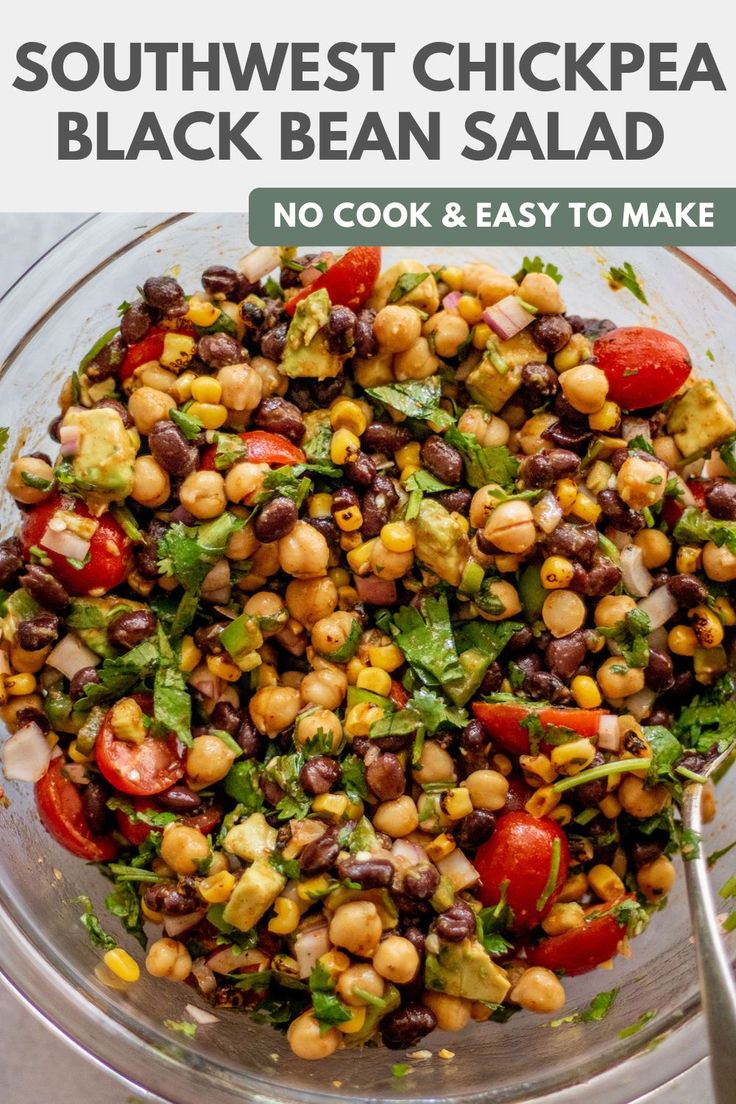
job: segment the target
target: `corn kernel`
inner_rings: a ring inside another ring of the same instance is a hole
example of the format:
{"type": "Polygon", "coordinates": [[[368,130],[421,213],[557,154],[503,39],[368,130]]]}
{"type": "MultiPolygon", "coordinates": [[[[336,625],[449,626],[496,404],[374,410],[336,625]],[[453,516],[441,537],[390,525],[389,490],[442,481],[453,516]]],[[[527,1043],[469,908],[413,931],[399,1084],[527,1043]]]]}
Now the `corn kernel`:
{"type": "Polygon", "coordinates": [[[350,574],[343,567],[333,567],[328,570],[328,576],[332,581],[336,588],[349,585],[351,580],[350,574]]]}
{"type": "Polygon", "coordinates": [[[217,404],[197,402],[192,402],[187,412],[193,417],[198,418],[202,423],[205,429],[210,430],[215,430],[221,428],[227,420],[228,416],[227,408],[221,404],[217,404]]]}
{"type": "Polygon", "coordinates": [[[5,677],[5,689],[8,695],[12,697],[33,694],[37,686],[37,681],[34,675],[30,673],[19,673],[5,677]]]}
{"type": "Polygon", "coordinates": [[[585,737],[553,748],[551,754],[551,761],[557,772],[568,776],[577,774],[590,765],[597,753],[593,742],[585,737]]]}
{"type": "Polygon", "coordinates": [[[483,313],[483,306],[481,302],[477,297],[469,295],[463,295],[458,302],[457,306],[457,310],[461,317],[470,325],[474,325],[480,321],[483,313]]]}
{"type": "Polygon", "coordinates": [[[365,432],[367,421],[363,411],[358,403],[349,399],[338,399],[330,409],[330,424],[334,430],[345,429],[360,437],[365,432]]]}
{"type": "Polygon", "coordinates": [[[343,551],[348,552],[358,548],[362,545],[362,536],[359,530],[351,532],[341,532],[340,541],[340,546],[343,551]]]}
{"type": "MultiPolygon", "coordinates": [[[[516,571],[518,565],[518,558],[513,556],[496,557],[496,564],[500,573],[516,571]],[[507,566],[499,566],[499,560],[507,566]],[[514,561],[512,566],[509,561],[514,561]]],[[[453,511],[451,516],[458,526],[467,534],[470,528],[469,519],[464,515],[453,511]]]]}
{"type": "Polygon", "coordinates": [[[391,679],[388,672],[379,668],[363,668],[359,673],[357,677],[356,684],[359,688],[368,690],[382,696],[387,696],[391,688],[391,679]]]}
{"type": "Polygon", "coordinates": [[[225,870],[201,880],[197,886],[198,891],[204,900],[211,904],[223,903],[230,899],[235,883],[234,875],[229,871],[225,870]]]}
{"type": "Polygon", "coordinates": [[[543,930],[549,935],[559,935],[569,931],[575,930],[583,927],[585,923],[585,914],[583,908],[576,902],[561,902],[557,901],[552,907],[542,923],[543,930]]]}
{"type": "Polygon", "coordinates": [[[474,328],[472,334],[472,346],[477,350],[484,350],[492,336],[493,332],[489,326],[485,322],[480,322],[474,328]]]}
{"type": "Polygon", "coordinates": [[[194,298],[189,301],[189,309],[184,317],[194,325],[205,328],[213,325],[217,320],[222,312],[217,306],[205,299],[196,299],[194,298]]]}
{"type": "Polygon", "coordinates": [[[601,900],[608,901],[613,901],[623,896],[626,892],[623,882],[611,867],[605,864],[598,864],[588,871],[588,878],[590,887],[601,900]]]}
{"type": "Polygon", "coordinates": [[[598,806],[602,814],[608,819],[614,820],[621,813],[622,807],[616,796],[612,793],[605,796],[598,806]]]}
{"type": "Polygon", "coordinates": [[[413,550],[417,544],[413,526],[403,521],[396,521],[384,525],[381,530],[380,537],[382,542],[389,551],[400,553],[413,550]]]}
{"type": "Polygon", "coordinates": [[[334,979],[349,968],[351,964],[351,960],[344,952],[333,949],[319,956],[319,961],[329,973],[330,977],[334,979]]]}
{"type": "Polygon", "coordinates": [[[144,597],[150,594],[154,588],[156,584],[155,580],[144,579],[137,571],[133,570],[127,576],[126,582],[129,587],[137,593],[144,597]]]}
{"type": "Polygon", "coordinates": [[[676,556],[676,569],[679,574],[688,574],[693,573],[700,569],[702,562],[702,549],[696,546],[688,546],[684,545],[679,547],[676,556]]]}
{"type": "Polygon", "coordinates": [[[312,518],[331,517],[332,494],[326,493],[318,493],[310,496],[307,502],[308,517],[312,518]]]}
{"type": "Polygon", "coordinates": [[[574,515],[583,521],[592,524],[596,524],[601,514],[601,508],[595,500],[588,495],[579,492],[576,497],[571,510],[574,515]]]}
{"type": "Polygon", "coordinates": [[[394,452],[396,465],[400,470],[409,465],[420,466],[421,462],[420,457],[420,443],[417,441],[413,441],[394,452]]]}
{"type": "Polygon", "coordinates": [[[557,778],[557,773],[554,768],[550,759],[545,755],[540,753],[536,755],[522,755],[519,760],[523,773],[528,777],[532,784],[547,783],[553,782],[557,778]]]}
{"type": "Polygon", "coordinates": [[[441,269],[438,275],[439,279],[447,285],[450,290],[458,291],[462,289],[464,280],[463,268],[456,266],[448,266],[441,269]]]}
{"type": "Polygon", "coordinates": [[[582,871],[578,871],[568,876],[562,887],[557,898],[558,902],[571,902],[580,900],[588,891],[588,879],[586,874],[582,871]]]}
{"type": "Polygon", "coordinates": [[[228,682],[234,682],[238,681],[243,672],[234,662],[223,655],[207,655],[206,664],[211,674],[228,682]]]}
{"type": "Polygon", "coordinates": [[[693,623],[692,627],[700,646],[706,649],[711,649],[719,646],[724,638],[724,631],[723,624],[713,611],[703,605],[690,610],[688,614],[693,623]]]}
{"type": "Polygon", "coordinates": [[[271,664],[266,663],[262,663],[258,669],[256,675],[258,688],[270,687],[278,685],[279,678],[276,667],[271,664]]]}
{"type": "Polygon", "coordinates": [[[571,685],[571,690],[576,703],[581,709],[594,709],[600,706],[602,701],[602,697],[596,682],[592,677],[580,675],[573,678],[571,685]]]}
{"type": "Polygon", "coordinates": [[[457,820],[467,815],[473,811],[473,805],[471,800],[469,791],[464,787],[457,787],[447,791],[441,798],[441,806],[444,813],[453,820],[457,820]]]}
{"type": "Polygon", "coordinates": [[[346,815],[349,802],[346,794],[342,793],[327,793],[318,795],[313,799],[311,807],[313,812],[317,814],[328,818],[332,820],[340,820],[346,815]]]}
{"type": "Polygon", "coordinates": [[[347,735],[352,736],[367,736],[372,725],[383,717],[385,711],[379,706],[370,702],[360,702],[349,709],[344,722],[344,728],[347,735]]]}
{"type": "Polygon", "coordinates": [[[164,367],[176,371],[184,367],[192,358],[196,351],[196,341],[190,335],[174,332],[170,332],[165,335],[163,349],[159,362],[164,367]]]}
{"type": "Polygon", "coordinates": [[[723,625],[729,627],[736,625],[736,611],[728,598],[722,596],[715,599],[713,605],[713,612],[716,614],[723,625]]]}
{"type": "Polygon", "coordinates": [[[557,805],[560,804],[561,799],[559,794],[555,792],[551,786],[543,786],[534,792],[525,804],[525,810],[531,815],[537,818],[548,816],[557,805]]]}
{"type": "Polygon", "coordinates": [[[296,895],[303,901],[311,902],[324,895],[329,891],[331,882],[329,878],[325,873],[302,881],[296,887],[296,895]]]}
{"type": "Polygon", "coordinates": [[[103,962],[112,973],[121,980],[127,983],[134,983],[140,978],[140,968],[136,962],[129,953],[119,947],[107,951],[103,957],[103,962]]]}
{"type": "Polygon", "coordinates": [[[357,505],[338,510],[334,514],[334,519],[340,530],[344,532],[351,533],[360,529],[363,523],[363,517],[359,506],[357,505]]]}
{"type": "Polygon", "coordinates": [[[357,681],[362,671],[368,669],[356,655],[349,660],[345,670],[346,670],[347,680],[349,685],[357,685],[357,681]]]}
{"type": "Polygon", "coordinates": [[[669,631],[667,639],[668,647],[673,654],[685,657],[693,657],[698,645],[698,641],[693,629],[685,625],[676,625],[669,631]]]}
{"type": "Polygon", "coordinates": [[[613,430],[618,425],[621,415],[621,411],[617,404],[609,400],[605,402],[601,408],[593,414],[589,415],[588,420],[590,428],[596,431],[603,432],[608,432],[613,430]]]}
{"type": "Polygon", "coordinates": [[[69,744],[68,751],[69,758],[74,762],[81,764],[85,764],[91,762],[90,757],[82,753],[78,748],[76,739],[69,744]]]}
{"type": "Polygon", "coordinates": [[[200,661],[202,652],[195,644],[192,636],[186,635],[181,642],[180,659],[179,668],[181,672],[188,673],[193,671],[200,661]]]}
{"type": "Polygon", "coordinates": [[[506,777],[512,773],[514,768],[512,760],[506,755],[502,753],[496,753],[492,756],[491,767],[506,777]]]}
{"type": "Polygon", "coordinates": [[[576,343],[571,340],[562,350],[555,355],[553,362],[555,369],[560,373],[575,367],[581,362],[581,352],[576,343]]]}
{"type": "Polygon", "coordinates": [[[140,903],[141,911],[146,919],[155,924],[163,924],[165,918],[163,913],[157,911],[150,908],[146,902],[145,897],[141,897],[140,903]]]}
{"type": "Polygon", "coordinates": [[[564,589],[568,587],[574,576],[574,566],[565,556],[554,555],[546,558],[542,565],[540,575],[542,586],[546,589],[564,589]]]}
{"type": "Polygon", "coordinates": [[[55,732],[51,731],[46,735],[46,741],[49,747],[53,750],[59,743],[59,736],[55,732]]]}
{"type": "Polygon", "coordinates": [[[400,482],[405,486],[411,476],[422,470],[418,465],[408,464],[400,470],[400,482]]]}
{"type": "Polygon", "coordinates": [[[281,935],[291,934],[297,928],[300,918],[299,908],[296,902],[286,897],[277,897],[273,904],[274,916],[269,921],[267,927],[270,932],[281,935]]]}
{"type": "Polygon", "coordinates": [[[366,1006],[349,1007],[350,1019],[342,1022],[337,1025],[339,1031],[345,1034],[352,1034],[360,1032],[364,1027],[367,1011],[366,1006]]]}
{"type": "Polygon", "coordinates": [[[220,402],[222,395],[222,387],[218,380],[212,377],[206,376],[198,376],[192,381],[191,388],[191,392],[192,396],[196,401],[208,404],[216,404],[220,402]]]}
{"type": "Polygon", "coordinates": [[[358,820],[363,816],[364,810],[364,802],[359,798],[356,800],[351,800],[348,796],[348,803],[344,815],[345,818],[351,820],[358,820]]]}
{"type": "Polygon", "coordinates": [[[560,479],[555,486],[555,496],[560,506],[564,513],[568,513],[572,508],[578,495],[578,484],[572,479],[560,479]]]}
{"type": "Polygon", "coordinates": [[[198,377],[191,371],[185,371],[179,375],[171,386],[170,392],[176,399],[178,403],[183,403],[191,398],[192,388],[192,382],[198,377]]]}
{"type": "Polygon", "coordinates": [[[332,438],[330,446],[330,456],[333,463],[340,466],[344,465],[352,455],[360,450],[360,439],[352,432],[348,429],[342,428],[336,431],[332,438]]]}
{"type": "Polygon", "coordinates": [[[562,827],[569,825],[572,821],[574,810],[569,804],[560,804],[550,812],[550,819],[562,827]]]}
{"type": "Polygon", "coordinates": [[[441,833],[425,846],[425,850],[429,859],[433,862],[436,862],[450,854],[456,849],[456,844],[454,839],[448,833],[441,833]]]}
{"type": "Polygon", "coordinates": [[[371,646],[368,649],[368,655],[371,666],[380,668],[385,671],[392,672],[402,666],[404,662],[404,656],[400,649],[394,644],[371,646]]]}

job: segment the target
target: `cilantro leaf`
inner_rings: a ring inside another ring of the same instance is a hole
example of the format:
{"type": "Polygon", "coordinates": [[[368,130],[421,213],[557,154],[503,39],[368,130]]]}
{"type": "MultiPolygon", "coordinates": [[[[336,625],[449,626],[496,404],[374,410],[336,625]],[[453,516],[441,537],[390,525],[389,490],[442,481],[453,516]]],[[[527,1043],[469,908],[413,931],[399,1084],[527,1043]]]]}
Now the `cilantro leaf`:
{"type": "Polygon", "coordinates": [[[715,519],[706,513],[701,512],[697,507],[687,507],[675,527],[673,535],[675,540],[680,544],[701,544],[711,541],[720,547],[725,545],[732,553],[736,554],[736,523],[715,519]]]}
{"type": "Polygon", "coordinates": [[[695,697],[680,713],[673,726],[673,734],[685,748],[706,754],[715,743],[721,751],[736,737],[736,702],[733,698],[735,688],[733,675],[726,675],[712,687],[695,697]]]}
{"type": "Polygon", "coordinates": [[[656,1016],[656,1010],[650,1010],[644,1012],[634,1023],[622,1029],[618,1033],[618,1038],[625,1039],[636,1034],[649,1022],[656,1016]]]}
{"type": "Polygon", "coordinates": [[[184,411],[179,410],[174,407],[168,412],[171,419],[189,441],[194,440],[204,428],[204,426],[200,419],[184,411]]]}
{"type": "Polygon", "coordinates": [[[365,767],[363,762],[356,754],[349,754],[341,761],[342,773],[342,779],[341,784],[351,801],[368,799],[369,792],[365,777],[365,767]]]}
{"type": "Polygon", "coordinates": [[[174,733],[186,746],[191,746],[193,742],[191,731],[191,698],[183,675],[177,666],[160,666],[154,677],[154,718],[163,731],[174,733]]]}
{"type": "Polygon", "coordinates": [[[477,935],[480,942],[489,955],[496,956],[504,955],[513,946],[505,938],[502,933],[512,927],[514,920],[513,911],[506,902],[506,896],[508,888],[508,882],[503,882],[500,887],[500,899],[498,904],[481,909],[476,915],[477,935]]]}
{"type": "MultiPolygon", "coordinates": [[[[255,505],[261,505],[269,501],[276,496],[290,497],[296,504],[298,508],[304,501],[311,492],[313,487],[312,481],[308,477],[298,478],[305,465],[285,465],[266,474],[263,481],[262,489],[258,494],[255,501],[255,505]]],[[[343,475],[341,469],[337,469],[340,475],[343,475]]]]}
{"type": "Polygon", "coordinates": [[[421,600],[419,611],[413,607],[401,607],[393,618],[393,626],[398,632],[395,636],[395,642],[401,649],[410,665],[422,682],[428,685],[442,685],[447,681],[462,677],[463,672],[460,665],[450,621],[447,598],[444,593],[428,595],[421,600]]]}
{"type": "Polygon", "coordinates": [[[198,1025],[196,1023],[187,1021],[176,1021],[169,1019],[165,1019],[162,1025],[171,1030],[184,1035],[189,1038],[193,1038],[196,1034],[198,1025]]]}
{"type": "Polygon", "coordinates": [[[159,569],[164,575],[176,578],[188,591],[197,591],[214,563],[222,557],[230,537],[244,526],[245,520],[227,512],[214,520],[195,527],[188,527],[179,522],[171,526],[160,540],[158,545],[159,569]]]}
{"type": "Polygon", "coordinates": [[[617,987],[610,991],[605,991],[595,995],[587,1008],[564,1017],[550,1021],[548,1026],[555,1028],[564,1024],[584,1022],[597,1022],[605,1018],[611,1010],[620,990],[617,987]]]}
{"type": "Polygon", "coordinates": [[[439,404],[441,397],[441,379],[436,375],[423,380],[411,380],[383,385],[366,389],[366,394],[386,406],[409,417],[431,422],[438,428],[442,429],[452,424],[452,419],[448,413],[440,409],[439,404]]]}
{"type": "Polygon", "coordinates": [[[536,255],[532,259],[525,255],[520,269],[513,278],[520,284],[525,276],[530,273],[540,272],[551,277],[558,284],[562,281],[563,277],[556,265],[549,263],[545,264],[540,256],[536,255]]]}
{"type": "Polygon", "coordinates": [[[321,1034],[336,1024],[347,1022],[351,1017],[350,1011],[334,993],[334,983],[326,967],[319,960],[312,969],[309,979],[309,988],[311,992],[314,1017],[320,1024],[321,1034]]]}
{"type": "Polygon", "coordinates": [[[612,266],[608,272],[604,273],[604,276],[612,286],[620,286],[626,288],[643,304],[648,305],[648,301],[644,292],[642,284],[640,279],[629,262],[624,262],[623,267],[612,266]]]}
{"type": "Polygon", "coordinates": [[[105,931],[95,913],[91,899],[86,896],[81,896],[74,899],[74,903],[82,905],[84,910],[80,920],[87,931],[92,945],[105,951],[115,949],[118,945],[117,941],[105,931]]]}
{"type": "Polygon", "coordinates": [[[389,295],[388,303],[393,304],[397,302],[412,291],[431,276],[430,272],[427,271],[419,273],[413,273],[407,272],[402,274],[397,280],[389,295]]]}
{"type": "Polygon", "coordinates": [[[106,897],[105,904],[108,911],[120,919],[125,930],[135,937],[145,950],[147,946],[147,938],[143,928],[143,921],[140,896],[130,882],[116,882],[116,889],[106,897]]]}
{"type": "Polygon", "coordinates": [[[470,486],[477,489],[491,483],[497,483],[506,491],[512,491],[519,468],[519,463],[512,455],[506,446],[483,447],[473,435],[464,433],[452,425],[445,435],[446,442],[458,449],[464,460],[466,480],[470,486]]]}
{"type": "Polygon", "coordinates": [[[224,784],[226,793],[243,807],[243,813],[248,814],[259,811],[264,807],[264,798],[259,786],[259,769],[257,763],[251,759],[234,764],[225,777],[224,784]]]}
{"type": "Polygon", "coordinates": [[[463,728],[468,722],[467,710],[449,705],[433,691],[424,687],[419,687],[408,701],[406,706],[406,710],[412,710],[418,714],[421,723],[431,736],[441,727],[448,727],[463,728]]]}
{"type": "Polygon", "coordinates": [[[664,726],[657,725],[643,728],[644,735],[652,751],[652,765],[648,774],[648,780],[653,783],[662,780],[674,782],[675,778],[673,772],[675,765],[682,755],[683,748],[676,736],[664,726]]]}
{"type": "Polygon", "coordinates": [[[83,694],[75,704],[75,711],[86,711],[91,705],[103,700],[114,700],[124,696],[147,678],[153,674],[159,665],[161,656],[156,643],[149,638],[122,655],[104,660],[97,670],[99,683],[86,683],[83,694]]]}

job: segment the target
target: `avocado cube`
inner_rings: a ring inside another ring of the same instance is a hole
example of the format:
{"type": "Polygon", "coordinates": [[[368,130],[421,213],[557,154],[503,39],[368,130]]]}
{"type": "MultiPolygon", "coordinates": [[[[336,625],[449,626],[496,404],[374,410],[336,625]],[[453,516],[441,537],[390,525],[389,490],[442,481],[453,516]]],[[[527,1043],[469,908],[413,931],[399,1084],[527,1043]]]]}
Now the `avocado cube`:
{"type": "Polygon", "coordinates": [[[667,421],[667,429],[673,436],[676,444],[685,457],[712,449],[715,445],[736,430],[736,422],[728,406],[718,393],[712,382],[708,380],[700,380],[687,390],[672,408],[667,421]]]}
{"type": "Polygon", "coordinates": [[[427,988],[451,995],[498,1004],[503,1001],[511,987],[507,972],[496,964],[477,940],[465,940],[461,943],[444,945],[437,954],[427,954],[425,964],[425,984],[427,988]]]}
{"type": "Polygon", "coordinates": [[[246,870],[237,883],[223,913],[223,921],[242,931],[248,931],[254,927],[286,886],[286,878],[281,874],[264,858],[260,857],[246,870]]]}

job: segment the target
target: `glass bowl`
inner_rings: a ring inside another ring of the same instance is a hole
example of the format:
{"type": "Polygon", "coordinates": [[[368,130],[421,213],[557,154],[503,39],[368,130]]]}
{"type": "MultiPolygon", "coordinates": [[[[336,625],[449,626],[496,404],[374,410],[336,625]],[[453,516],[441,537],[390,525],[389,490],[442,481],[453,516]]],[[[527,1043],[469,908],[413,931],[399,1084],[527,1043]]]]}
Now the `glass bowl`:
{"type": "MultiPolygon", "coordinates": [[[[549,1027],[546,1018],[522,1013],[505,1024],[474,1025],[459,1034],[437,1034],[422,1042],[435,1056],[413,1064],[412,1074],[398,1081],[390,1069],[404,1054],[375,1048],[339,1054],[324,1062],[306,1063],[293,1058],[282,1035],[233,1010],[219,1011],[219,1023],[200,1027],[194,1039],[183,1039],[163,1027],[164,1019],[182,1020],[186,1003],[199,1001],[193,991],[145,975],[124,994],[103,987],[92,973],[100,954],[90,947],[74,898],[88,894],[102,917],[107,884],[97,871],[67,853],[44,832],[36,816],[31,786],[11,782],[5,787],[10,804],[0,812],[4,840],[0,860],[0,930],[4,948],[0,968],[13,987],[50,1023],[133,1086],[181,1104],[208,1104],[247,1099],[269,1104],[324,1101],[456,1101],[512,1104],[544,1098],[552,1104],[574,1104],[593,1095],[598,1104],[620,1104],[661,1085],[702,1059],[707,1048],[698,1013],[697,977],[683,884],[680,878],[667,908],[633,944],[631,957],[567,983],[568,1011],[583,1008],[598,991],[619,987],[618,998],[605,1021],[549,1027]],[[651,1016],[638,1032],[619,1034],[646,1014],[651,1016]],[[442,1045],[455,1052],[452,1061],[436,1058],[442,1045]]],[[[0,459],[2,481],[15,450],[50,449],[45,427],[55,413],[59,386],[99,334],[115,322],[117,305],[149,275],[173,269],[185,287],[197,287],[202,269],[215,261],[233,265],[248,248],[247,216],[233,215],[107,215],[88,220],[36,263],[0,302],[0,420],[10,427],[10,444],[0,459]]],[[[703,374],[713,375],[731,403],[736,397],[727,367],[736,341],[736,298],[691,258],[671,249],[626,249],[626,257],[644,279],[649,307],[627,292],[612,293],[601,273],[624,258],[618,250],[544,247],[543,254],[564,272],[563,292],[571,311],[612,318],[620,324],[656,324],[682,338],[703,374]]],[[[386,249],[387,264],[404,255],[458,262],[484,258],[513,273],[526,249],[413,249],[386,249]]],[[[725,844],[736,812],[736,773],[719,784],[719,816],[707,829],[705,847],[709,853],[725,844]]],[[[3,537],[14,531],[17,510],[6,495],[0,509],[3,537]]],[[[141,951],[110,917],[105,922],[140,961],[141,951]]],[[[713,871],[716,888],[729,872],[727,858],[713,871]]],[[[730,936],[729,950],[736,955],[736,935],[730,936]]]]}

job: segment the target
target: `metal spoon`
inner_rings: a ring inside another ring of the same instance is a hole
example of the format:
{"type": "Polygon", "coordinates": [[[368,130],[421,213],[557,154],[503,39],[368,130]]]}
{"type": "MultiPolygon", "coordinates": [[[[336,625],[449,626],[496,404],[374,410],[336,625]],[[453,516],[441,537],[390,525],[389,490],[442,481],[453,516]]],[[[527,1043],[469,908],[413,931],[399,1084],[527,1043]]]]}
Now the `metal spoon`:
{"type": "MultiPolygon", "coordinates": [[[[709,882],[707,862],[702,847],[698,846],[693,857],[684,862],[685,878],[698,965],[702,1005],[709,1037],[710,1067],[716,1104],[732,1104],[736,1097],[736,987],[730,962],[725,949],[709,882]]],[[[684,789],[681,810],[682,825],[699,839],[702,827],[702,783],[690,782],[684,789]]],[[[736,750],[736,739],[702,772],[705,778],[711,777],[736,750]]]]}

